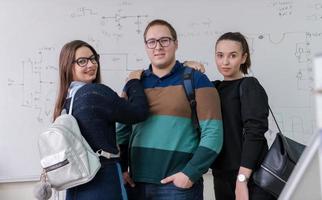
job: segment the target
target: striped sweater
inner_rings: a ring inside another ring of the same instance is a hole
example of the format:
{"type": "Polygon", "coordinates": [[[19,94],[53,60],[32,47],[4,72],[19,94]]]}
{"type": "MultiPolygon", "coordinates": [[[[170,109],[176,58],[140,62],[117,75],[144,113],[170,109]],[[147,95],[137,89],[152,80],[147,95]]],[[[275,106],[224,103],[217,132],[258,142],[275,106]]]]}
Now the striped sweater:
{"type": "Polygon", "coordinates": [[[218,154],[221,149],[223,140],[223,132],[220,107],[220,101],[217,91],[212,84],[204,74],[198,72],[194,73],[194,86],[196,94],[197,110],[201,128],[201,135],[198,135],[193,127],[191,117],[191,110],[182,84],[184,67],[177,61],[171,72],[167,75],[160,78],[153,74],[150,66],[149,70],[146,70],[142,78],[142,82],[148,99],[150,112],[149,118],[145,121],[134,125],[130,128],[124,125],[119,125],[117,129],[117,136],[119,145],[129,144],[130,159],[130,170],[132,177],[135,182],[140,182],[160,184],[161,179],[178,172],[182,172],[188,176],[192,182],[197,181],[207,170],[218,154]]]}

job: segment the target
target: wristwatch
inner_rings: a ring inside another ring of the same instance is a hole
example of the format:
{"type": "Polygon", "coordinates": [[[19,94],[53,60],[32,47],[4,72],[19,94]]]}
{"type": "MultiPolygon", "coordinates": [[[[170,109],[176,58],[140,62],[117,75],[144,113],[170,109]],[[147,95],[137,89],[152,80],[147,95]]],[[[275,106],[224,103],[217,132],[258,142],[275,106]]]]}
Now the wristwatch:
{"type": "Polygon", "coordinates": [[[237,179],[239,182],[248,182],[248,179],[250,178],[245,177],[247,176],[243,174],[238,174],[237,179]]]}

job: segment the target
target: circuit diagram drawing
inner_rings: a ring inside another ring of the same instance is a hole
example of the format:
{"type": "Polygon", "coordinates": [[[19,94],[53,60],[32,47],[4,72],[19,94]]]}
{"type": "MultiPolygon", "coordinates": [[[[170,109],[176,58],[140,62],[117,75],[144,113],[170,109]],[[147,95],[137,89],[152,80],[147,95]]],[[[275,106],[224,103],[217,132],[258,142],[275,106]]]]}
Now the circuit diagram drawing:
{"type": "Polygon", "coordinates": [[[115,27],[116,26],[118,30],[122,30],[124,26],[123,24],[125,20],[126,21],[131,20],[136,27],[136,30],[135,30],[137,34],[141,34],[142,32],[142,20],[148,18],[148,15],[137,15],[133,16],[129,15],[123,15],[121,14],[121,10],[120,10],[113,16],[102,16],[101,19],[102,23],[100,24],[105,25],[109,23],[113,23],[115,27]]]}
{"type": "Polygon", "coordinates": [[[8,78],[8,87],[13,91],[18,88],[21,92],[21,96],[20,105],[25,108],[36,110],[37,116],[37,120],[41,123],[48,120],[52,114],[53,102],[53,97],[55,97],[56,87],[56,81],[51,78],[52,74],[58,74],[58,67],[51,63],[50,62],[53,52],[57,50],[53,47],[43,47],[38,50],[37,55],[33,58],[28,58],[22,61],[21,62],[20,70],[18,70],[16,78],[8,78]]]}

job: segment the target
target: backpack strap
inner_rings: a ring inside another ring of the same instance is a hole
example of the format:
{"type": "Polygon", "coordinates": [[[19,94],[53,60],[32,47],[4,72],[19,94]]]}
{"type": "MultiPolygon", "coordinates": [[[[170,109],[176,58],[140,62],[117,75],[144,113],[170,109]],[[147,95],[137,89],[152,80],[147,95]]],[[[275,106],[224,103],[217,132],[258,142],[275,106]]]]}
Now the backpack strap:
{"type": "Polygon", "coordinates": [[[67,98],[68,98],[72,97],[71,98],[70,106],[68,114],[72,115],[73,104],[74,98],[75,95],[79,88],[80,89],[83,85],[84,87],[85,83],[76,81],[75,81],[73,82],[72,82],[69,88],[67,98]]]}
{"type": "Polygon", "coordinates": [[[197,114],[196,105],[197,103],[195,99],[195,89],[193,83],[193,74],[195,70],[191,68],[187,67],[185,67],[183,75],[183,85],[185,92],[187,98],[189,102],[191,110],[191,117],[193,124],[194,129],[197,131],[198,135],[201,135],[201,128],[199,122],[199,120],[197,114]]]}
{"type": "Polygon", "coordinates": [[[73,104],[75,93],[76,95],[76,91],[72,94],[70,95],[72,95],[71,98],[70,106],[68,114],[71,115],[72,115],[73,104]]]}
{"type": "MultiPolygon", "coordinates": [[[[69,89],[68,93],[67,98],[71,98],[70,106],[68,114],[71,115],[72,115],[72,111],[73,107],[74,97],[76,93],[81,87],[85,85],[85,83],[76,81],[75,81],[73,82],[72,82],[69,88],[69,89]]],[[[115,158],[121,157],[120,156],[120,151],[116,154],[111,153],[103,150],[104,149],[100,149],[94,153],[96,153],[96,155],[104,157],[108,159],[115,158]]]]}

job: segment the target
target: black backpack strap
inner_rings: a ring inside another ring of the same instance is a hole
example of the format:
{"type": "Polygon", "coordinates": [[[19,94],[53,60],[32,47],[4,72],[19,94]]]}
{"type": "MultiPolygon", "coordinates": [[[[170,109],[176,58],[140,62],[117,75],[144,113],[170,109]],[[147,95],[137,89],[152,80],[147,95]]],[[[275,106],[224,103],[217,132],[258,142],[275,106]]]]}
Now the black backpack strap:
{"type": "Polygon", "coordinates": [[[216,81],[211,81],[214,87],[218,90],[218,88],[222,81],[218,80],[214,80],[216,81]]]}
{"type": "Polygon", "coordinates": [[[199,135],[201,134],[201,129],[198,118],[197,114],[196,105],[197,103],[195,99],[195,91],[193,83],[193,77],[194,69],[187,67],[185,67],[183,75],[183,86],[188,100],[190,105],[191,111],[191,117],[193,124],[193,126],[199,135]]]}

